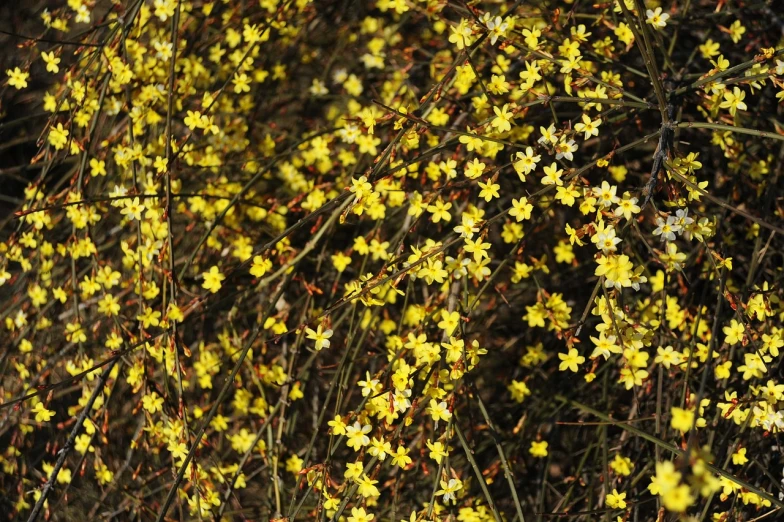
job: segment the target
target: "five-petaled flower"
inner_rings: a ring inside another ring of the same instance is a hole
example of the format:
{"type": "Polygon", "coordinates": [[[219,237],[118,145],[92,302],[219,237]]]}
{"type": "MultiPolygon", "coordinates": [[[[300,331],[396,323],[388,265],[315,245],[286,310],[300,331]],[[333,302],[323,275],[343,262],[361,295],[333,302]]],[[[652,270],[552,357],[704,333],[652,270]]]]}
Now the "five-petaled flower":
{"type": "Polygon", "coordinates": [[[48,422],[55,414],[55,412],[46,408],[42,402],[39,402],[33,407],[32,412],[35,413],[35,418],[36,422],[48,422]]]}
{"type": "Polygon", "coordinates": [[[319,324],[316,330],[310,328],[306,328],[305,332],[308,339],[314,340],[315,350],[318,351],[330,347],[330,339],[334,332],[330,329],[325,329],[323,325],[319,324]]]}
{"type": "Polygon", "coordinates": [[[669,14],[662,12],[662,7],[656,7],[655,10],[648,9],[646,12],[646,23],[650,24],[657,30],[665,27],[670,16],[669,14]]]}
{"type": "Polygon", "coordinates": [[[225,275],[222,274],[218,266],[213,266],[206,272],[202,273],[203,279],[202,287],[210,292],[215,293],[220,289],[222,285],[222,281],[225,280],[225,275]]]}
{"type": "Polygon", "coordinates": [[[567,353],[559,353],[558,356],[561,361],[558,369],[561,371],[569,370],[573,372],[578,372],[578,365],[585,363],[585,357],[579,354],[576,348],[570,348],[567,353]]]}
{"type": "Polygon", "coordinates": [[[27,79],[29,78],[29,72],[23,72],[18,66],[13,69],[9,69],[5,71],[8,76],[7,84],[19,90],[28,87],[27,79]]]}

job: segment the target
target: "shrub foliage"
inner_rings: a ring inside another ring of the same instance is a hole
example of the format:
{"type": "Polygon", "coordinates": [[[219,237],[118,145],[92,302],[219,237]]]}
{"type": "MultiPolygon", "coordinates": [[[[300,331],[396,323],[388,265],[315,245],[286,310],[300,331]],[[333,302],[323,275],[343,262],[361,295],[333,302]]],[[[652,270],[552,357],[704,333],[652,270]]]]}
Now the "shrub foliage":
{"type": "Polygon", "coordinates": [[[773,520],[781,517],[784,411],[784,329],[782,168],[784,157],[782,20],[772,2],[674,1],[252,0],[53,0],[9,6],[2,34],[0,256],[0,512],[10,519],[458,521],[625,520],[773,520]]]}

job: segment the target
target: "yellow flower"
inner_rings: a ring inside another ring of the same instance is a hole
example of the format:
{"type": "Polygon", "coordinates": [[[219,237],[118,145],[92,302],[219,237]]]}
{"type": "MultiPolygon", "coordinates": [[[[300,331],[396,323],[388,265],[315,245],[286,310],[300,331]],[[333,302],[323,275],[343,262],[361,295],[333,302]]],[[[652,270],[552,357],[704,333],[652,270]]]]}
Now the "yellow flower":
{"type": "Polygon", "coordinates": [[[149,394],[144,395],[142,398],[143,408],[147,411],[152,414],[158,411],[162,411],[164,399],[157,394],[158,393],[154,391],[149,394]]]}
{"type": "Polygon", "coordinates": [[[48,422],[55,414],[55,412],[46,408],[41,401],[33,407],[32,412],[35,413],[35,418],[36,422],[48,422]]]}
{"type": "Polygon", "coordinates": [[[531,173],[536,168],[537,164],[541,159],[541,155],[535,155],[533,150],[531,147],[527,147],[524,154],[521,152],[517,152],[513,159],[513,166],[519,177],[524,183],[526,175],[531,173]]]}
{"type": "Polygon", "coordinates": [[[303,461],[297,454],[293,454],[286,460],[285,467],[286,471],[288,471],[296,475],[302,469],[303,465],[303,461]]]}
{"type": "Polygon", "coordinates": [[[456,311],[450,312],[446,310],[441,310],[441,321],[436,325],[440,328],[444,330],[447,335],[452,335],[454,331],[459,324],[460,320],[460,314],[456,311]]]}
{"type": "Polygon", "coordinates": [[[234,84],[234,92],[238,94],[246,93],[250,91],[250,81],[248,77],[245,73],[236,73],[232,79],[232,83],[234,84]]]}
{"type": "Polygon", "coordinates": [[[448,409],[447,403],[444,401],[439,402],[434,399],[431,399],[427,410],[431,417],[436,421],[442,420],[447,421],[451,418],[452,414],[448,409]]]}
{"type": "Polygon", "coordinates": [[[63,127],[62,123],[57,123],[57,125],[51,127],[49,132],[48,139],[49,143],[57,150],[60,150],[64,148],[68,141],[69,131],[63,127]]]}
{"type": "Polygon", "coordinates": [[[243,427],[239,432],[229,437],[232,448],[239,453],[244,453],[251,449],[255,435],[243,427]]]}
{"type": "Polygon", "coordinates": [[[115,316],[119,313],[120,307],[119,300],[110,294],[106,294],[102,299],[98,301],[98,310],[103,313],[108,317],[115,316]]]}
{"type": "Polygon", "coordinates": [[[629,476],[634,466],[630,458],[621,456],[620,454],[616,454],[614,458],[610,463],[610,467],[619,475],[624,476],[629,476]]]}
{"type": "Polygon", "coordinates": [[[670,15],[666,13],[662,13],[662,7],[658,7],[654,10],[648,9],[646,12],[646,23],[652,25],[654,29],[659,30],[665,27],[670,15]]]}
{"type": "Polygon", "coordinates": [[[372,429],[370,424],[362,425],[356,420],[353,425],[346,427],[347,445],[357,451],[362,447],[366,446],[371,442],[367,435],[372,429]]]}
{"type": "Polygon", "coordinates": [[[734,319],[732,319],[729,326],[724,326],[722,330],[726,337],[724,342],[730,345],[736,344],[742,341],[744,337],[745,331],[744,325],[740,323],[734,319]]]}
{"type": "Polygon", "coordinates": [[[458,25],[450,27],[451,34],[448,38],[448,42],[455,44],[455,45],[459,51],[472,44],[474,39],[472,33],[471,24],[465,19],[461,19],[458,25]]]}
{"type": "Polygon", "coordinates": [[[717,380],[721,380],[728,379],[731,375],[731,369],[733,364],[732,361],[726,361],[723,363],[717,364],[714,369],[714,375],[717,380]]]}
{"type": "Polygon", "coordinates": [[[385,460],[388,453],[391,453],[391,444],[387,441],[374,437],[371,441],[371,446],[368,451],[369,454],[377,458],[381,461],[385,460]]]}
{"type": "MultiPolygon", "coordinates": [[[[331,259],[335,268],[338,272],[343,272],[348,267],[352,260],[350,256],[346,255],[341,252],[339,252],[331,256],[331,259]]],[[[255,263],[255,257],[254,260],[255,263]]]]}
{"type": "Polygon", "coordinates": [[[656,462],[655,475],[651,478],[651,483],[648,487],[649,491],[655,495],[662,495],[668,492],[677,486],[681,478],[681,473],[676,470],[674,465],[671,461],[656,462]]]}
{"type": "Polygon", "coordinates": [[[464,175],[469,179],[475,179],[480,177],[486,167],[486,165],[475,158],[474,160],[467,163],[464,171],[464,175]]]}
{"type": "Polygon", "coordinates": [[[701,54],[705,59],[709,59],[719,54],[720,45],[716,42],[709,38],[705,42],[698,46],[698,48],[701,54]]]}
{"type": "Polygon", "coordinates": [[[694,412],[677,407],[673,407],[671,410],[671,427],[684,433],[688,431],[693,427],[694,421],[694,412]]]}
{"type": "Polygon", "coordinates": [[[529,453],[533,456],[537,458],[545,458],[548,454],[548,441],[532,441],[529,449],[529,453]]]}
{"type": "Polygon", "coordinates": [[[460,490],[463,486],[461,481],[459,479],[451,478],[448,480],[450,481],[442,480],[440,482],[441,489],[434,493],[438,496],[443,496],[443,501],[448,504],[451,501],[456,501],[456,492],[460,490]]]}
{"type": "Polygon", "coordinates": [[[598,136],[599,131],[598,128],[602,122],[600,118],[596,120],[592,120],[588,115],[584,114],[582,116],[582,122],[577,123],[574,128],[576,132],[580,132],[584,133],[584,140],[588,140],[592,136],[598,136]]]}
{"type": "Polygon", "coordinates": [[[142,323],[144,328],[148,328],[151,326],[158,326],[160,323],[161,312],[152,310],[152,307],[145,307],[142,314],[137,315],[137,319],[142,323]]]}
{"type": "Polygon", "coordinates": [[[96,159],[97,158],[92,158],[89,163],[91,170],[91,176],[93,177],[102,176],[106,176],[107,172],[105,168],[105,161],[96,159]]]}
{"type": "Polygon", "coordinates": [[[440,464],[442,459],[448,455],[448,451],[444,444],[439,441],[432,443],[429,439],[426,441],[426,445],[430,451],[429,456],[431,459],[435,460],[437,464],[440,464]]]}
{"type": "Polygon", "coordinates": [[[590,357],[591,359],[595,359],[601,356],[606,360],[613,354],[619,354],[623,352],[621,346],[616,343],[616,336],[614,335],[607,336],[605,332],[601,332],[598,338],[590,335],[590,340],[596,345],[590,357]]]}
{"type": "Polygon", "coordinates": [[[565,205],[570,207],[574,205],[576,199],[580,194],[574,187],[574,185],[569,185],[571,186],[565,187],[561,186],[557,187],[556,192],[555,198],[560,201],[565,205]]]}
{"type": "Polygon", "coordinates": [[[665,508],[671,511],[680,513],[685,512],[687,508],[691,507],[695,500],[688,485],[682,484],[671,489],[662,495],[662,502],[665,508]]]}
{"type": "Polygon", "coordinates": [[[330,339],[334,332],[330,329],[324,329],[323,325],[319,324],[316,330],[309,328],[305,330],[307,338],[315,341],[315,350],[318,351],[330,347],[330,339]]]}
{"type": "Polygon", "coordinates": [[[555,255],[555,259],[557,263],[561,263],[570,264],[574,261],[575,257],[572,246],[565,240],[560,240],[558,245],[553,248],[555,255]]]}
{"type": "Polygon", "coordinates": [[[198,111],[192,111],[188,110],[185,118],[184,119],[184,123],[189,129],[194,130],[197,128],[201,128],[201,113],[198,111]]]}
{"type": "Polygon", "coordinates": [[[606,498],[606,505],[613,509],[625,509],[627,505],[624,499],[627,497],[625,492],[620,493],[615,489],[613,489],[612,493],[608,494],[606,498]]]}
{"type": "Polygon", "coordinates": [[[578,365],[585,363],[585,357],[578,354],[578,350],[574,348],[570,348],[566,354],[562,353],[558,354],[559,359],[562,361],[559,366],[559,371],[566,371],[567,369],[573,372],[578,372],[578,365]]]}
{"type": "Polygon", "coordinates": [[[496,116],[491,122],[491,126],[501,133],[511,130],[511,121],[513,118],[513,114],[508,111],[509,104],[504,104],[502,108],[494,107],[492,108],[496,116]]]}
{"type": "Polygon", "coordinates": [[[125,215],[129,217],[129,219],[134,219],[140,221],[142,214],[146,208],[144,204],[141,204],[139,199],[140,198],[136,197],[132,200],[129,199],[125,201],[125,207],[121,210],[121,214],[125,215]]]}
{"type": "Polygon", "coordinates": [[[351,511],[351,515],[348,517],[347,522],[371,522],[375,518],[375,514],[368,514],[363,507],[353,507],[351,511]]]}
{"type": "Polygon", "coordinates": [[[724,101],[721,102],[720,107],[723,108],[728,108],[731,115],[735,116],[737,110],[746,110],[747,107],[744,101],[745,97],[745,93],[738,87],[734,87],[732,91],[725,91],[723,95],[724,101]]]}
{"type": "Polygon", "coordinates": [[[201,273],[204,279],[201,287],[213,293],[215,293],[220,289],[222,285],[221,281],[225,280],[225,276],[219,270],[218,266],[212,266],[208,272],[201,273]]]}
{"type": "Polygon", "coordinates": [[[180,461],[184,460],[188,453],[188,449],[185,443],[174,440],[170,440],[167,445],[167,448],[171,454],[173,459],[180,461]]]}
{"type": "Polygon", "coordinates": [[[508,386],[507,388],[511,394],[513,399],[514,400],[519,403],[522,403],[526,396],[532,394],[525,382],[513,380],[508,386]]]}
{"type": "Polygon", "coordinates": [[[409,450],[401,445],[397,449],[394,453],[391,454],[391,464],[396,465],[404,470],[413,460],[408,456],[409,450]]]}
{"type": "Polygon", "coordinates": [[[433,214],[432,219],[433,223],[437,223],[442,220],[445,222],[449,222],[451,220],[451,216],[448,211],[452,206],[452,202],[443,202],[439,197],[434,204],[427,206],[427,211],[433,214]]]}
{"type": "Polygon", "coordinates": [[[261,256],[258,255],[253,257],[252,265],[250,269],[250,274],[256,277],[260,277],[267,273],[272,267],[272,261],[261,256]]]}
{"type": "Polygon", "coordinates": [[[360,477],[363,473],[364,467],[362,461],[358,461],[353,463],[346,463],[346,469],[344,472],[344,478],[348,480],[352,480],[360,477]]]}
{"type": "Polygon", "coordinates": [[[329,421],[328,424],[331,428],[332,434],[337,435],[341,435],[346,433],[346,425],[343,421],[340,415],[336,415],[333,420],[329,421]]]}
{"type": "Polygon", "coordinates": [[[155,161],[154,159],[153,165],[158,173],[162,173],[166,171],[168,167],[168,159],[161,156],[156,156],[155,161]]]}
{"type": "Polygon", "coordinates": [[[101,484],[106,485],[113,481],[114,475],[108,468],[104,463],[100,463],[96,461],[95,466],[96,477],[101,484]]]}
{"type": "Polygon", "coordinates": [[[75,442],[74,447],[79,453],[83,455],[89,452],[94,452],[94,447],[90,444],[91,440],[91,436],[85,433],[83,433],[76,438],[75,442]]]}
{"type": "Polygon", "coordinates": [[[79,322],[75,322],[66,324],[66,340],[69,342],[79,343],[80,342],[86,342],[87,338],[86,334],[84,330],[79,322]]]}
{"type": "Polygon", "coordinates": [[[177,305],[172,302],[170,302],[168,306],[166,315],[168,320],[176,322],[182,322],[184,318],[184,315],[182,311],[177,305]]]}
{"type": "Polygon", "coordinates": [[[490,202],[494,198],[500,197],[499,191],[500,185],[495,183],[491,180],[486,183],[478,182],[479,187],[482,189],[479,194],[479,197],[484,199],[486,202],[490,202]]]}
{"type": "Polygon", "coordinates": [[[630,28],[626,23],[620,22],[614,31],[615,36],[624,44],[629,47],[634,41],[634,37],[633,33],[630,28]]]}
{"type": "Polygon", "coordinates": [[[363,497],[368,498],[377,497],[381,495],[377,487],[374,485],[378,483],[378,480],[370,479],[367,475],[363,473],[357,480],[356,482],[358,486],[358,493],[363,497]]]}
{"type": "Polygon", "coordinates": [[[732,460],[733,464],[737,465],[741,465],[745,464],[749,460],[746,456],[747,448],[739,448],[736,452],[732,454],[732,460]]]}
{"type": "Polygon", "coordinates": [[[21,71],[19,67],[15,67],[12,71],[12,69],[5,70],[8,77],[7,84],[19,90],[28,87],[27,80],[29,77],[29,73],[21,71]]]}
{"type": "MultiPolygon", "coordinates": [[[[62,467],[59,472],[57,478],[57,482],[61,484],[67,484],[71,482],[72,478],[72,474],[71,470],[66,467],[62,467]]],[[[45,476],[51,476],[54,471],[54,465],[44,462],[42,466],[43,471],[45,476]]]]}
{"type": "Polygon", "coordinates": [[[512,207],[509,211],[509,215],[515,218],[519,222],[525,220],[530,219],[533,206],[528,202],[527,198],[523,197],[519,199],[512,199],[512,207]]]}
{"type": "Polygon", "coordinates": [[[41,56],[46,65],[46,70],[51,73],[55,74],[59,72],[59,68],[58,64],[60,63],[61,59],[55,56],[53,52],[42,52],[41,56]]]}
{"type": "Polygon", "coordinates": [[[729,30],[732,41],[737,44],[745,33],[746,29],[742,24],[740,20],[736,20],[730,25],[729,30]]]}
{"type": "Polygon", "coordinates": [[[563,180],[561,180],[561,175],[563,174],[563,170],[558,168],[556,162],[552,162],[550,166],[545,166],[544,171],[545,175],[542,180],[542,184],[547,185],[555,185],[559,186],[563,185],[563,180]]]}
{"type": "Polygon", "coordinates": [[[605,287],[609,288],[614,287],[619,290],[622,288],[632,287],[633,265],[627,255],[615,255],[611,254],[606,256],[602,255],[597,260],[598,266],[595,271],[595,275],[605,277],[605,287]]]}
{"type": "Polygon", "coordinates": [[[679,352],[674,350],[672,346],[668,346],[664,348],[660,346],[657,349],[657,355],[654,360],[655,363],[660,364],[669,370],[672,365],[680,365],[683,361],[683,355],[679,352]]]}

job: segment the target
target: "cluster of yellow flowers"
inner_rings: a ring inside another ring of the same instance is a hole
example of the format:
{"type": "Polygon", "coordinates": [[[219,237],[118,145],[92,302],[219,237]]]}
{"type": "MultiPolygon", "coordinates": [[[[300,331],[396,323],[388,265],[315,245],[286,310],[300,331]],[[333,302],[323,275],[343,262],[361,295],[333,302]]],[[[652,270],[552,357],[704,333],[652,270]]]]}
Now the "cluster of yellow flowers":
{"type": "Polygon", "coordinates": [[[68,502],[83,515],[163,519],[176,509],[186,518],[377,520],[485,522],[542,515],[662,519],[663,511],[721,522],[782,509],[777,438],[784,428],[784,387],[778,372],[784,340],[778,181],[783,126],[774,115],[784,101],[784,46],[754,7],[625,0],[606,3],[412,0],[378,0],[355,6],[307,0],[136,0],[104,6],[84,0],[56,1],[26,28],[26,44],[14,49],[0,97],[44,112],[13,123],[40,138],[9,216],[0,215],[0,317],[5,349],[0,358],[0,440],[11,441],[1,453],[0,509],[31,519],[68,502]]]}

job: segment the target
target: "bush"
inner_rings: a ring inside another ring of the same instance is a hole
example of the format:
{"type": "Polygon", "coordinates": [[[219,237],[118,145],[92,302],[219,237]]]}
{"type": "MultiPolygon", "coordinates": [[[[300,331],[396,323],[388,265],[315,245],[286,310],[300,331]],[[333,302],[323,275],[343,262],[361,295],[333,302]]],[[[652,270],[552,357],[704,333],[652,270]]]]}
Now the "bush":
{"type": "Polygon", "coordinates": [[[409,0],[112,1],[69,0],[7,5],[4,30],[0,184],[4,184],[0,262],[0,314],[3,324],[0,384],[0,511],[12,519],[431,521],[577,520],[775,520],[784,506],[780,434],[784,428],[782,246],[781,174],[783,162],[784,24],[770,2],[561,2],[409,0]]]}

